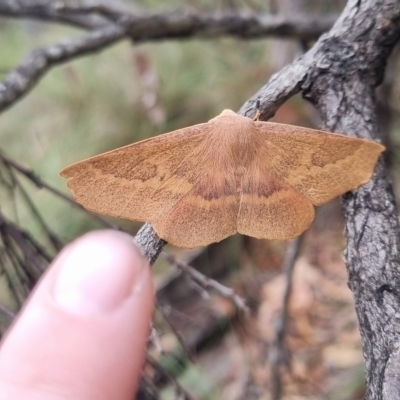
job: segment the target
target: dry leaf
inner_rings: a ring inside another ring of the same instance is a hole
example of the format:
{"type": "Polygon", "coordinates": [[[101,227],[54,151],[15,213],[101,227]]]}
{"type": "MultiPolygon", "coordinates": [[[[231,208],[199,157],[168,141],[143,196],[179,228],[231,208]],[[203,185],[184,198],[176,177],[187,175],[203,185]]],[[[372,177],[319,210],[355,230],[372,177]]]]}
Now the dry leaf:
{"type": "Polygon", "coordinates": [[[224,110],[220,115],[205,123],[185,128],[136,143],[82,161],[64,169],[60,174],[66,178],[76,200],[89,210],[122,218],[150,222],[159,236],[175,246],[191,248],[217,242],[237,232],[257,238],[282,240],[296,237],[309,227],[314,217],[314,205],[320,205],[367,182],[371,177],[376,162],[384,147],[374,142],[290,125],[258,121],[241,116],[230,110],[224,110]]]}

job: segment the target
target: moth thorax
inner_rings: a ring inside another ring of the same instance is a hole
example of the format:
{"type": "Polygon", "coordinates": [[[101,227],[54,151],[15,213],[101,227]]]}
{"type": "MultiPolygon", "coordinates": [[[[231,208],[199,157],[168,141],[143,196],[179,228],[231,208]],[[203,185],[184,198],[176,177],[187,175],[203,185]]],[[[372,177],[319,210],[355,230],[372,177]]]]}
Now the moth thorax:
{"type": "Polygon", "coordinates": [[[229,134],[229,145],[233,156],[240,164],[245,165],[253,158],[256,150],[257,149],[256,136],[252,134],[253,130],[253,126],[247,126],[249,125],[253,125],[253,121],[250,120],[244,124],[242,123],[231,127],[229,134]]]}

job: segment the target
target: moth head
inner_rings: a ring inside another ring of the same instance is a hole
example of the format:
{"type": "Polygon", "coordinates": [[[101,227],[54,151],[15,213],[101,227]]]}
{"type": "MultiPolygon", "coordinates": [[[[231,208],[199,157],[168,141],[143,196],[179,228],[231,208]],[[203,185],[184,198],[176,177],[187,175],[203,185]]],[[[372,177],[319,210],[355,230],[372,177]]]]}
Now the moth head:
{"type": "Polygon", "coordinates": [[[222,117],[240,117],[237,113],[229,109],[225,109],[216,117],[215,117],[208,121],[211,122],[212,122],[216,120],[221,118],[222,117]]]}

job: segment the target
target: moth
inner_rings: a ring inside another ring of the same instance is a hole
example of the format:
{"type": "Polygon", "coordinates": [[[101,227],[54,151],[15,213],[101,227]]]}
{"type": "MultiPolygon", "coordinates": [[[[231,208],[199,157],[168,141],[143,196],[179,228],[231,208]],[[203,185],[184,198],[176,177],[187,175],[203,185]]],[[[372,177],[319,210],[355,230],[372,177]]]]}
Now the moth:
{"type": "Polygon", "coordinates": [[[385,150],[384,146],[371,141],[301,127],[255,120],[241,116],[230,110],[224,110],[221,114],[207,122],[178,130],[145,140],[81,161],[62,170],[60,174],[65,178],[77,202],[87,209],[95,212],[133,220],[150,222],[159,236],[176,247],[192,248],[217,242],[237,232],[257,238],[286,240],[297,236],[309,227],[314,218],[314,208],[366,183],[370,179],[379,155],[385,150]]]}

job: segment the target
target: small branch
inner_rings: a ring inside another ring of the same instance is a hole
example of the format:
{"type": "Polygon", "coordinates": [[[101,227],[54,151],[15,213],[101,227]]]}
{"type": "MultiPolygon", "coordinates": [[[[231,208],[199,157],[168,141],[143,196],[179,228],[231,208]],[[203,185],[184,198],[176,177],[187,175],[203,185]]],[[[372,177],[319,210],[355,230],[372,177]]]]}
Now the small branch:
{"type": "Polygon", "coordinates": [[[46,72],[52,67],[56,65],[90,53],[102,50],[126,36],[126,29],[115,25],[111,25],[106,27],[92,32],[84,36],[40,49],[35,50],[28,55],[17,68],[11,71],[0,85],[0,111],[4,110],[29,92],[46,72]]]}
{"type": "Polygon", "coordinates": [[[0,265],[2,274],[4,277],[11,296],[18,309],[20,309],[28,294],[28,292],[25,287],[16,282],[17,278],[17,275],[15,271],[15,265],[18,269],[18,261],[15,260],[10,246],[8,246],[8,238],[4,236],[0,225],[0,237],[4,243],[4,247],[0,246],[0,265]]]}
{"type": "Polygon", "coordinates": [[[121,9],[119,10],[116,8],[101,3],[95,4],[78,4],[74,3],[68,4],[68,2],[60,2],[56,3],[51,3],[46,6],[53,7],[56,12],[81,15],[84,14],[90,14],[98,16],[106,17],[110,21],[114,22],[125,19],[128,17],[132,17],[132,14],[127,11],[121,9]]]}
{"type": "Polygon", "coordinates": [[[231,36],[242,39],[248,39],[263,38],[275,36],[290,38],[301,38],[305,40],[315,39],[332,26],[336,16],[312,18],[305,17],[301,19],[295,19],[291,20],[269,15],[258,16],[254,14],[224,14],[220,13],[206,14],[195,14],[179,12],[138,16],[133,16],[123,22],[128,27],[131,38],[137,42],[152,40],[199,38],[208,39],[224,36],[231,36]]]}
{"type": "Polygon", "coordinates": [[[1,313],[7,317],[12,321],[16,316],[15,314],[2,305],[0,303],[0,313],[1,313]]]}
{"type": "Polygon", "coordinates": [[[149,338],[148,337],[149,344],[153,345],[156,351],[159,355],[164,354],[166,353],[163,347],[160,339],[160,335],[157,329],[154,324],[151,327],[149,338]]]}
{"type": "Polygon", "coordinates": [[[264,86],[243,105],[239,111],[240,114],[251,118],[255,116],[257,111],[260,111],[260,119],[265,120],[271,118],[282,104],[290,98],[301,91],[303,84],[307,77],[309,71],[315,62],[315,56],[320,46],[318,41],[307,53],[301,56],[275,74],[269,79],[268,83],[264,86]]]}
{"type": "Polygon", "coordinates": [[[95,16],[81,15],[74,13],[63,12],[63,10],[58,6],[63,3],[58,2],[48,3],[30,1],[30,3],[17,0],[2,0],[0,3],[0,16],[10,18],[24,18],[35,19],[49,22],[62,23],[80,28],[89,29],[94,29],[104,27],[107,22],[101,20],[95,16]]]}
{"type": "Polygon", "coordinates": [[[166,253],[162,253],[162,257],[166,260],[171,264],[178,268],[186,274],[198,284],[203,288],[207,290],[210,288],[214,289],[217,293],[226,298],[232,301],[238,309],[248,315],[250,314],[250,310],[246,303],[245,299],[240,296],[232,289],[224,285],[213,279],[209,278],[190,266],[177,260],[174,256],[166,253]]]}
{"type": "MultiPolygon", "coordinates": [[[[171,320],[170,316],[173,309],[169,304],[165,304],[157,300],[156,304],[156,308],[160,313],[164,319],[165,323],[166,323],[173,334],[176,338],[183,351],[185,355],[191,362],[195,362],[194,358],[193,349],[189,348],[178,329],[175,325],[171,320]]],[[[155,296],[158,297],[158,290],[155,296]]]]}
{"type": "Polygon", "coordinates": [[[53,246],[56,251],[60,251],[64,244],[61,241],[55,233],[51,229],[46,222],[34,203],[19,180],[15,175],[15,172],[8,166],[10,174],[16,187],[18,189],[31,212],[41,228],[45,233],[50,242],[53,246]]]}
{"type": "Polygon", "coordinates": [[[34,274],[36,279],[38,279],[45,269],[52,258],[42,246],[27,232],[21,229],[5,219],[5,218],[0,211],[0,230],[4,236],[6,235],[13,240],[24,255],[25,259],[30,261],[35,270],[34,274]]]}
{"type": "Polygon", "coordinates": [[[282,384],[280,368],[286,362],[284,340],[287,323],[289,315],[289,302],[292,289],[293,277],[295,262],[298,256],[304,236],[302,235],[289,243],[285,253],[285,256],[282,267],[282,272],[285,276],[286,280],[282,303],[282,307],[275,328],[276,334],[274,343],[272,344],[270,348],[272,395],[272,400],[280,400],[282,397],[282,384]]]}

